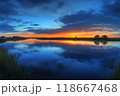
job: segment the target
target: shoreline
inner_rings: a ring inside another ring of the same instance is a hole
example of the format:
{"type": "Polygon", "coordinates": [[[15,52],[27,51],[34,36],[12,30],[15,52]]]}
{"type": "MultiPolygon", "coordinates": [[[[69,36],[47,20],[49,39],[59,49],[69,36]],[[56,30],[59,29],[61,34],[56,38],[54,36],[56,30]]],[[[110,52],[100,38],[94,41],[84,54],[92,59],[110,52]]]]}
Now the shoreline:
{"type": "Polygon", "coordinates": [[[42,40],[78,40],[91,41],[120,41],[120,38],[37,38],[35,39],[42,40]]]}
{"type": "Polygon", "coordinates": [[[102,42],[106,41],[104,42],[109,42],[120,41],[120,38],[61,38],[63,37],[59,38],[26,38],[21,37],[17,38],[0,38],[0,43],[3,43],[9,41],[17,41],[22,40],[31,39],[44,40],[67,40],[80,41],[93,41],[102,42]]]}

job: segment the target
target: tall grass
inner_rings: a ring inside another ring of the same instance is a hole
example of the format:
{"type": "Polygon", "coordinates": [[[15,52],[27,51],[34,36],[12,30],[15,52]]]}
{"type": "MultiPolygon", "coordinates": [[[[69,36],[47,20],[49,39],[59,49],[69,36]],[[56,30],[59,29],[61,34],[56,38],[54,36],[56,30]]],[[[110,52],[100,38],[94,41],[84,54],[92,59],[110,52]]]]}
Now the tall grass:
{"type": "Polygon", "coordinates": [[[27,67],[21,66],[20,63],[19,65],[17,61],[18,57],[17,55],[9,53],[8,50],[0,46],[0,79],[30,79],[31,75],[30,77],[30,72],[27,67]]]}
{"type": "Polygon", "coordinates": [[[120,81],[120,63],[119,66],[115,71],[115,72],[112,77],[112,79],[116,79],[115,80],[119,79],[120,81]]]}

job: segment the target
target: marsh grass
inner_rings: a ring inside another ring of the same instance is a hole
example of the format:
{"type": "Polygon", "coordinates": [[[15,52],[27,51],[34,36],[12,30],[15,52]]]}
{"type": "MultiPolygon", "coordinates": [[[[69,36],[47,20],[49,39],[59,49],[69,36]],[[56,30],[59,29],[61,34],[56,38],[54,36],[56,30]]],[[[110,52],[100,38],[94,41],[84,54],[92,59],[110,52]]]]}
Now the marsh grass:
{"type": "Polygon", "coordinates": [[[113,74],[112,79],[116,79],[115,80],[119,79],[120,81],[120,63],[119,66],[115,71],[114,76],[113,74]]]}
{"type": "Polygon", "coordinates": [[[13,54],[9,53],[7,49],[0,46],[0,79],[30,79],[31,77],[31,73],[28,67],[27,66],[23,66],[19,64],[18,63],[17,61],[18,59],[20,57],[15,54],[13,54]]]}

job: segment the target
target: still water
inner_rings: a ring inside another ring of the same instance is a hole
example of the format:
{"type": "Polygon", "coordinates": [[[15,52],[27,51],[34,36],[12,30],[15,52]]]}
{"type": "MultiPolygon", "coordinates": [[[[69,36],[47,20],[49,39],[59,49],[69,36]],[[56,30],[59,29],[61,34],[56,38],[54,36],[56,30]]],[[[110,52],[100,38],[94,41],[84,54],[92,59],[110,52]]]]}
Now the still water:
{"type": "Polygon", "coordinates": [[[26,65],[30,67],[32,71],[33,79],[113,79],[113,75],[114,77],[116,75],[115,71],[119,69],[120,59],[120,42],[103,42],[83,41],[77,41],[57,40],[45,40],[27,39],[29,40],[19,41],[11,41],[1,44],[5,47],[8,48],[9,52],[16,54],[20,56],[18,62],[26,66],[26,65]]]}

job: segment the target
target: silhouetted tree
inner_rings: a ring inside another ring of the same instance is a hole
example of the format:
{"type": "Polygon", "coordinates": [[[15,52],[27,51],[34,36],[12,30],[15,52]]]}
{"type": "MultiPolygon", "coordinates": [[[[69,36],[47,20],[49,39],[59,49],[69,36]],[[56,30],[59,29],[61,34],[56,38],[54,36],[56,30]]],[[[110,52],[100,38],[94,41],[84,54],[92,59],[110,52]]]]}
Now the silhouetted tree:
{"type": "Polygon", "coordinates": [[[97,35],[93,38],[101,38],[99,37],[101,36],[97,35]]]}
{"type": "Polygon", "coordinates": [[[102,38],[108,38],[108,36],[107,35],[103,35],[103,36],[100,37],[102,38]]]}
{"type": "Polygon", "coordinates": [[[19,38],[19,36],[13,36],[13,38],[19,38]]]}
{"type": "Polygon", "coordinates": [[[5,36],[1,36],[1,38],[5,38],[5,36]]]}

